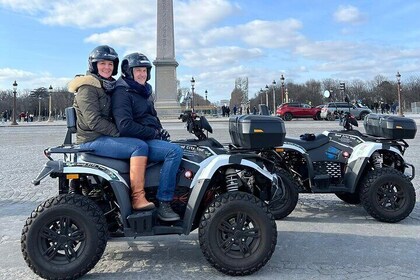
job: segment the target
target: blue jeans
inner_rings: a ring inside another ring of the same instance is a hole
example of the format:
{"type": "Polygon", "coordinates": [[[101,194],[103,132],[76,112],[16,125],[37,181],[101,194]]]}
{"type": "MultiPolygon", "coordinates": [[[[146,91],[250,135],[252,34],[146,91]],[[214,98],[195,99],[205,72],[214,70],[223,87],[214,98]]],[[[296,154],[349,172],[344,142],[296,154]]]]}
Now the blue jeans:
{"type": "Polygon", "coordinates": [[[178,145],[166,141],[158,140],[147,140],[146,142],[149,147],[149,153],[148,160],[151,162],[164,162],[160,172],[159,187],[158,186],[157,199],[160,201],[167,202],[173,200],[176,183],[176,178],[179,167],[182,159],[183,151],[178,145]]]}
{"type": "Polygon", "coordinates": [[[80,144],[80,148],[86,148],[94,150],[93,154],[100,156],[113,158],[118,159],[128,159],[132,157],[139,156],[148,156],[148,145],[142,140],[136,138],[124,137],[119,137],[101,136],[93,141],[80,144]]]}

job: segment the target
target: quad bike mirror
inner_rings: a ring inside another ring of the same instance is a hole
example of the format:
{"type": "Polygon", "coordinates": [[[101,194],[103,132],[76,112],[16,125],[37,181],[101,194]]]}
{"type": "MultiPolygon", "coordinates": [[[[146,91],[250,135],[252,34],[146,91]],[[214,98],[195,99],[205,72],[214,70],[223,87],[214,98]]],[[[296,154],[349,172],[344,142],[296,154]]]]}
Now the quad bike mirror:
{"type": "Polygon", "coordinates": [[[207,120],[204,116],[201,116],[200,119],[200,124],[201,128],[211,133],[213,133],[212,127],[211,126],[207,120]]]}
{"type": "Polygon", "coordinates": [[[331,91],[325,90],[323,94],[325,98],[330,98],[331,95],[330,92],[331,91]]]}

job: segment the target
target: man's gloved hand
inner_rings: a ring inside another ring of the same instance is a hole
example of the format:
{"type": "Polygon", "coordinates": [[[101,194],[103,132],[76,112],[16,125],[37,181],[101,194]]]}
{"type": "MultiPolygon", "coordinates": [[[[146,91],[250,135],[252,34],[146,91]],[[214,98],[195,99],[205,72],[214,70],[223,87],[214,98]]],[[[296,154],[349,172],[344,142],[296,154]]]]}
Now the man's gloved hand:
{"type": "Polygon", "coordinates": [[[159,131],[159,135],[160,139],[166,141],[170,141],[170,135],[167,130],[166,130],[162,128],[159,131]]]}

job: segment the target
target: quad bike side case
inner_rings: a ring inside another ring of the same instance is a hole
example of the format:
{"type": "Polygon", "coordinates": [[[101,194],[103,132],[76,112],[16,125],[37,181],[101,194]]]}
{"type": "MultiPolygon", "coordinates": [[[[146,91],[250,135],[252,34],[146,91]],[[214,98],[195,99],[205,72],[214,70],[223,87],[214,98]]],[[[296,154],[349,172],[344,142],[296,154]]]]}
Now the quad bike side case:
{"type": "Polygon", "coordinates": [[[263,115],[242,115],[229,118],[229,131],[232,143],[236,146],[246,149],[258,149],[271,148],[283,145],[286,133],[284,122],[281,118],[263,115]]]}
{"type": "Polygon", "coordinates": [[[401,139],[414,139],[416,134],[417,128],[416,124],[414,120],[409,118],[383,114],[374,114],[370,113],[364,120],[364,126],[366,133],[373,136],[382,137],[388,139],[396,140],[401,139]]]}

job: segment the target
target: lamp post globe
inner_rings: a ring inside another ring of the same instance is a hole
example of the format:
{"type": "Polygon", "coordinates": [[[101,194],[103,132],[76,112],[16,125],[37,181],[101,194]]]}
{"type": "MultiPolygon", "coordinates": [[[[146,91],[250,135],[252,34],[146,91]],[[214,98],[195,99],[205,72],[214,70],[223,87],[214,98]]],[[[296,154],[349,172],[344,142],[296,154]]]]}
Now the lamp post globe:
{"type": "Polygon", "coordinates": [[[16,79],[13,84],[13,108],[12,117],[12,121],[11,125],[18,125],[18,123],[16,121],[16,99],[17,89],[18,83],[17,85],[16,79]]]}

